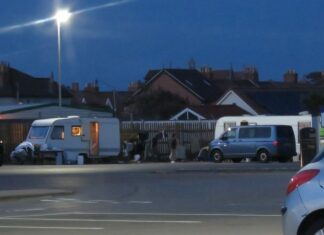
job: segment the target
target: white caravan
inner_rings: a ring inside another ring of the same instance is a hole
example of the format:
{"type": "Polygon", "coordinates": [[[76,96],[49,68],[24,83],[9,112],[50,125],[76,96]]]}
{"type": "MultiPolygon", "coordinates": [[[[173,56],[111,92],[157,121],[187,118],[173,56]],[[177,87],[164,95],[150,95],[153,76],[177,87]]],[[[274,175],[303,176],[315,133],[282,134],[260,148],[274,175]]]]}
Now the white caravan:
{"type": "Polygon", "coordinates": [[[285,116],[276,116],[259,115],[255,116],[226,116],[221,118],[217,120],[215,130],[215,139],[218,139],[223,132],[227,130],[231,127],[245,125],[288,125],[292,126],[294,132],[296,144],[296,149],[298,156],[300,153],[299,130],[305,127],[311,127],[312,119],[311,115],[307,115],[285,116]]]}
{"type": "Polygon", "coordinates": [[[121,150],[120,139],[120,127],[119,120],[115,118],[81,118],[77,116],[72,116],[70,117],[34,120],[30,129],[26,141],[32,143],[35,149],[35,153],[40,152],[40,157],[57,158],[62,155],[62,162],[74,163],[77,162],[80,157],[89,159],[94,158],[102,158],[114,156],[118,156],[121,150]]]}

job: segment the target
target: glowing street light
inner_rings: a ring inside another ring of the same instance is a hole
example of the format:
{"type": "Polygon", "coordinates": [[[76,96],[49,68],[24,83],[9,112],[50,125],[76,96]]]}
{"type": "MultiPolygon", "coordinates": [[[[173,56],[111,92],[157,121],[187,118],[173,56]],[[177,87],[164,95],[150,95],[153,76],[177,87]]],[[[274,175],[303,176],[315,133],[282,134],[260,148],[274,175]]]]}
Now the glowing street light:
{"type": "Polygon", "coordinates": [[[57,29],[58,47],[58,89],[59,103],[59,107],[63,106],[62,105],[62,100],[61,79],[62,81],[61,74],[61,24],[67,22],[71,16],[71,13],[67,10],[60,10],[56,13],[55,17],[57,24],[57,29]]]}

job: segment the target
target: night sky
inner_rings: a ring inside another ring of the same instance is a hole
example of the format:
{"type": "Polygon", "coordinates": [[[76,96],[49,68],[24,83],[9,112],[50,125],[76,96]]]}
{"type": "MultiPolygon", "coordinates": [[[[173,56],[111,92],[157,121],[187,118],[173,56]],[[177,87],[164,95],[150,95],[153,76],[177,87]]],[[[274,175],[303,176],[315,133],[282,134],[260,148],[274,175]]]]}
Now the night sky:
{"type": "MultiPolygon", "coordinates": [[[[296,69],[300,78],[312,71],[324,70],[324,0],[302,0],[134,0],[109,7],[105,7],[94,10],[88,10],[73,15],[70,21],[62,27],[62,82],[69,86],[73,82],[80,82],[81,89],[86,83],[98,80],[102,90],[113,89],[126,90],[129,82],[143,79],[148,69],[170,68],[187,68],[189,59],[193,58],[196,62],[197,68],[208,65],[216,69],[228,69],[241,70],[246,66],[254,66],[258,69],[261,80],[281,80],[284,73],[289,69],[296,69]]],[[[10,26],[24,24],[33,21],[52,17],[58,8],[67,8],[74,12],[118,1],[96,0],[72,0],[68,1],[42,0],[1,0],[2,10],[0,17],[0,61],[9,63],[12,67],[37,77],[47,77],[53,72],[56,80],[57,72],[57,30],[55,21],[49,21],[45,23],[6,30],[10,26]]]]}

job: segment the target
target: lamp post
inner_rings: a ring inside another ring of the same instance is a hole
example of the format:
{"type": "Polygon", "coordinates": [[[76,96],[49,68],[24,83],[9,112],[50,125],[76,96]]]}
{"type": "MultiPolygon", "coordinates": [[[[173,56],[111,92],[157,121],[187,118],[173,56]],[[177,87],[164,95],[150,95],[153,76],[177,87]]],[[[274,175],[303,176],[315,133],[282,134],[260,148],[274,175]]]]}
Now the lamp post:
{"type": "Polygon", "coordinates": [[[71,13],[67,10],[60,10],[56,13],[55,17],[57,24],[57,30],[58,48],[58,91],[59,107],[63,106],[62,105],[62,88],[61,90],[62,85],[61,69],[61,23],[67,22],[69,19],[71,15],[71,13]]]}

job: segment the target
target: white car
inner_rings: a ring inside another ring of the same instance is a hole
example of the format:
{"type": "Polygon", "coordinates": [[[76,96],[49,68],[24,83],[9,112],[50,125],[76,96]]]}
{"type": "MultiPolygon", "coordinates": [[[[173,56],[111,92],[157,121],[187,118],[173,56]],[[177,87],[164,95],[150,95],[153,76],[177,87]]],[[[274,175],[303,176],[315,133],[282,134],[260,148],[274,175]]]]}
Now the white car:
{"type": "Polygon", "coordinates": [[[324,234],[324,150],[315,157],[313,161],[304,167],[295,175],[292,178],[288,185],[286,198],[282,208],[283,230],[283,235],[313,235],[324,234]]]}

